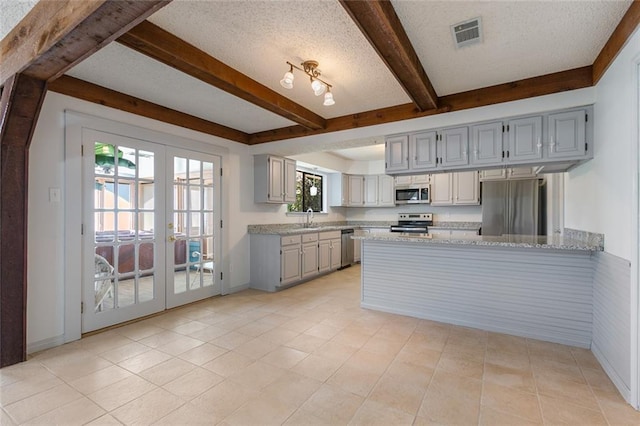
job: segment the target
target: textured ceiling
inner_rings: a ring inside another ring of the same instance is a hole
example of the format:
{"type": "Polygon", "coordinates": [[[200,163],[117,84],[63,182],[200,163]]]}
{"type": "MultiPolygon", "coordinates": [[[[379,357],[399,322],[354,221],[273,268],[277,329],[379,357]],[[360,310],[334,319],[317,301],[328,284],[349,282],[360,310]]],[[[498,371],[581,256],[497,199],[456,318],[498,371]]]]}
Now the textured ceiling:
{"type": "Polygon", "coordinates": [[[249,133],[289,126],[295,123],[244,101],[207,84],[116,43],[112,43],[73,68],[68,74],[75,77],[208,120],[249,133]]]}
{"type": "Polygon", "coordinates": [[[408,97],[338,1],[315,1],[174,1],[149,18],[151,22],[174,34],[268,87],[326,118],[330,118],[410,102],[408,97]],[[289,90],[282,88],[279,83],[288,67],[286,61],[297,64],[310,59],[319,61],[323,79],[334,86],[332,90],[336,104],[330,107],[322,106],[322,97],[313,96],[308,78],[301,71],[295,71],[294,89],[289,90]]]}
{"type": "MultiPolygon", "coordinates": [[[[175,0],[148,19],[149,20],[268,87],[326,118],[341,116],[410,102],[409,98],[337,0],[289,0],[269,1],[247,0],[175,0]],[[285,61],[298,63],[308,59],[318,60],[324,77],[332,85],[336,106],[322,107],[322,97],[314,97],[303,73],[295,71],[296,80],[294,90],[283,89],[278,83],[287,68],[285,61]]],[[[595,1],[591,0],[555,1],[418,1],[392,0],[393,5],[433,86],[439,96],[579,67],[591,64],[626,11],[632,0],[595,1]],[[482,44],[455,50],[450,25],[478,16],[483,19],[484,39],[482,44]]],[[[73,76],[249,133],[290,126],[292,122],[239,99],[115,43],[89,58],[68,73],[73,76]]],[[[4,36],[36,2],[21,0],[0,0],[0,37],[4,36]]],[[[367,154],[347,150],[339,154],[347,158],[360,159],[367,154]]],[[[362,141],[344,141],[340,146],[344,148],[363,145],[362,141]]]]}
{"type": "Polygon", "coordinates": [[[384,158],[385,154],[384,138],[370,138],[367,146],[332,150],[333,153],[343,158],[356,161],[365,161],[380,160],[384,158]]]}
{"type": "Polygon", "coordinates": [[[393,5],[438,95],[440,96],[580,67],[592,64],[630,4],[631,0],[617,1],[414,1],[392,0],[393,5]],[[482,18],[484,42],[456,50],[449,26],[478,16],[482,18]]]}

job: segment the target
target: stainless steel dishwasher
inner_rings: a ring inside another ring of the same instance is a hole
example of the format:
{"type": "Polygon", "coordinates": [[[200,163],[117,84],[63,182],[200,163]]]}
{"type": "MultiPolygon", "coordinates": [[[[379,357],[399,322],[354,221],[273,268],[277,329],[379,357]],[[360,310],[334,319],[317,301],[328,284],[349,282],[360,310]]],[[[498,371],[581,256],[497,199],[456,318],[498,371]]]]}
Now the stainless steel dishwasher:
{"type": "Polygon", "coordinates": [[[341,232],[341,269],[348,267],[352,265],[354,261],[354,240],[351,238],[354,234],[354,229],[343,229],[341,232]]]}

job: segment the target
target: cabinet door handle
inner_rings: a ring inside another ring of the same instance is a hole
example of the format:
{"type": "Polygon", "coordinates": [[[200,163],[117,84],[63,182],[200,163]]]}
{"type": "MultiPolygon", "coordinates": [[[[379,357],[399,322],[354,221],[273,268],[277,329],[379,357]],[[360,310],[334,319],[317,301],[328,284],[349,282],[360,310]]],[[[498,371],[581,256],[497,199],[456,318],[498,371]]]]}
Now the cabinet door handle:
{"type": "Polygon", "coordinates": [[[549,146],[550,148],[550,152],[553,152],[554,150],[555,144],[554,139],[555,138],[551,137],[549,146]]]}
{"type": "Polygon", "coordinates": [[[537,148],[537,152],[539,155],[542,147],[541,140],[541,139],[542,138],[538,137],[536,146],[537,148]]]}

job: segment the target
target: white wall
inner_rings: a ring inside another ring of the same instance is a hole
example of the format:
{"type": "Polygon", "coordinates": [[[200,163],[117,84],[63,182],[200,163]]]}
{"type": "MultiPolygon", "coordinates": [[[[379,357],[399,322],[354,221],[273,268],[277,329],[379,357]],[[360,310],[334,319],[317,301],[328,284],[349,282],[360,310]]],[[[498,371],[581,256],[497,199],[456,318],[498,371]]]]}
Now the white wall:
{"type": "Polygon", "coordinates": [[[596,86],[596,101],[594,113],[594,159],[569,172],[566,179],[565,223],[567,227],[605,234],[605,251],[628,260],[631,256],[631,232],[632,210],[630,202],[633,198],[633,172],[636,160],[633,156],[632,146],[637,142],[634,138],[638,121],[635,106],[638,95],[635,91],[637,74],[634,64],[640,51],[640,32],[636,32],[596,86]]]}
{"type": "Polygon", "coordinates": [[[429,212],[434,214],[433,220],[437,222],[482,222],[482,210],[481,206],[464,206],[438,207],[427,205],[406,205],[402,206],[381,208],[348,208],[346,214],[348,220],[387,221],[396,221],[398,217],[398,213],[420,213],[429,212]]]}
{"type": "MultiPolygon", "coordinates": [[[[48,203],[49,188],[64,188],[64,110],[67,109],[229,149],[223,161],[228,192],[227,204],[229,219],[225,227],[230,273],[226,280],[231,291],[249,284],[249,237],[246,231],[247,224],[297,222],[303,220],[299,217],[285,215],[286,206],[256,205],[253,201],[253,154],[264,153],[292,155],[316,152],[336,147],[351,146],[346,141],[394,133],[439,127],[594,103],[594,92],[591,88],[457,112],[315,136],[253,146],[247,146],[190,130],[50,92],[47,94],[33,138],[30,153],[28,270],[27,341],[30,348],[41,348],[58,342],[64,331],[64,297],[65,289],[64,268],[65,249],[64,238],[64,197],[76,197],[79,206],[79,194],[62,194],[62,203],[48,203]]],[[[354,219],[393,220],[398,209],[362,209],[348,210],[337,208],[316,221],[342,220],[346,217],[354,219]]],[[[455,213],[450,213],[448,220],[466,220],[476,214],[478,208],[455,208],[455,213]]],[[[361,173],[373,173],[380,169],[380,164],[355,164],[351,170],[361,173]]]]}
{"type": "Polygon", "coordinates": [[[594,134],[595,140],[594,159],[567,173],[565,181],[565,226],[604,234],[605,253],[599,259],[617,259],[614,263],[622,266],[612,268],[601,262],[596,263],[596,278],[602,275],[605,279],[594,279],[594,327],[592,349],[599,361],[627,401],[637,408],[639,402],[638,389],[638,181],[638,67],[640,63],[640,31],[636,31],[596,86],[596,101],[594,115],[594,134]],[[615,277],[610,277],[611,271],[618,271],[615,277]]]}

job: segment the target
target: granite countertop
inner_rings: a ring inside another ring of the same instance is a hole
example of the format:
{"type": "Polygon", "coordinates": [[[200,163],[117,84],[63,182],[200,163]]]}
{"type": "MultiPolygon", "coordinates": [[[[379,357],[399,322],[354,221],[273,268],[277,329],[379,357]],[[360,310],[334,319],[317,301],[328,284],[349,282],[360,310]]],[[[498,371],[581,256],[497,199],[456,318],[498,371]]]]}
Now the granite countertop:
{"type": "Polygon", "coordinates": [[[438,244],[461,245],[525,248],[552,249],[557,250],[598,251],[603,251],[602,246],[585,241],[559,236],[538,236],[516,235],[490,236],[448,236],[424,234],[408,234],[387,232],[389,233],[376,233],[353,237],[351,238],[362,240],[397,242],[406,242],[420,244],[438,244]]]}
{"type": "MultiPolygon", "coordinates": [[[[278,224],[248,225],[248,234],[254,234],[281,235],[289,235],[338,230],[349,229],[378,228],[388,230],[391,225],[397,224],[397,221],[348,221],[346,222],[324,222],[314,223],[310,228],[306,228],[301,224],[278,224]]],[[[437,229],[470,230],[477,231],[482,224],[478,222],[434,222],[434,225],[429,228],[437,229]]]]}
{"type": "Polygon", "coordinates": [[[471,231],[475,231],[477,232],[480,228],[482,224],[481,222],[442,222],[434,221],[433,225],[429,226],[430,229],[443,229],[471,231]]]}
{"type": "Polygon", "coordinates": [[[302,234],[341,230],[346,229],[354,229],[359,228],[358,226],[348,225],[333,225],[313,224],[311,227],[307,228],[297,224],[292,225],[249,225],[248,230],[249,234],[283,235],[289,235],[302,234]]]}

